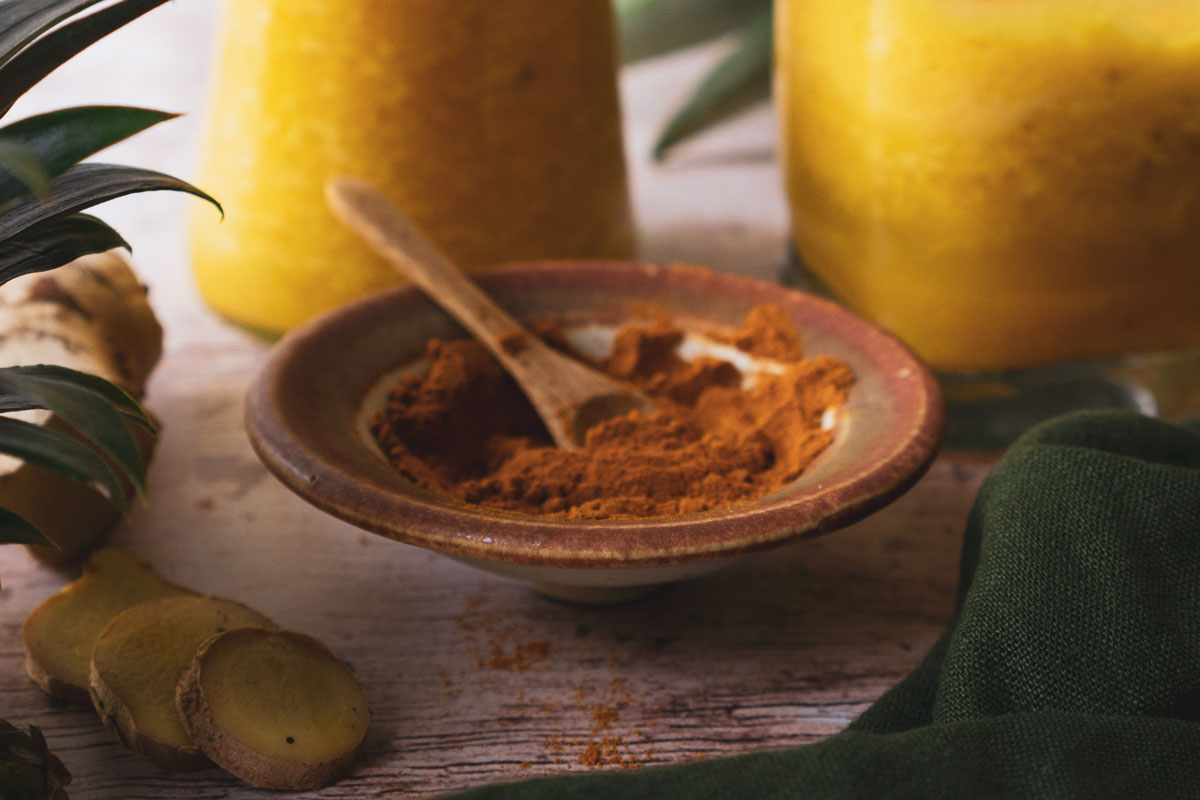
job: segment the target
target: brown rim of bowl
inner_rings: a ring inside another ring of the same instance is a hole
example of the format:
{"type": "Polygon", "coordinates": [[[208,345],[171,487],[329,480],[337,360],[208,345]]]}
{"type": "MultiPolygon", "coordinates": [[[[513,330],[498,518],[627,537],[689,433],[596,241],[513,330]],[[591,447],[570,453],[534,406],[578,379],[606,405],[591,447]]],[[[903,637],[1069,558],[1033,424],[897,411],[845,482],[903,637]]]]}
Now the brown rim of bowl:
{"type": "MultiPolygon", "coordinates": [[[[921,477],[936,453],[944,420],[944,406],[938,381],[908,348],[880,328],[832,302],[770,283],[689,265],[602,261],[545,261],[510,264],[474,275],[485,290],[501,289],[504,285],[567,281],[590,287],[644,285],[650,294],[687,287],[690,293],[733,298],[749,307],[762,302],[776,303],[790,314],[815,318],[883,370],[882,383],[896,409],[896,423],[871,445],[878,455],[869,465],[835,471],[822,484],[791,496],[785,489],[755,501],[701,514],[628,520],[567,520],[505,513],[453,501],[412,487],[360,443],[361,456],[346,457],[312,440],[303,430],[304,379],[312,380],[313,356],[334,337],[366,333],[375,314],[394,319],[390,311],[398,304],[428,303],[415,288],[401,285],[343,305],[288,333],[273,349],[251,385],[246,400],[246,427],[253,447],[267,468],[303,499],[338,518],[379,535],[453,555],[529,565],[572,568],[645,567],[726,558],[771,547],[788,540],[823,534],[854,522],[897,498],[921,477]]],[[[345,398],[347,419],[340,421],[337,436],[355,437],[353,418],[363,398],[345,398]]]]}

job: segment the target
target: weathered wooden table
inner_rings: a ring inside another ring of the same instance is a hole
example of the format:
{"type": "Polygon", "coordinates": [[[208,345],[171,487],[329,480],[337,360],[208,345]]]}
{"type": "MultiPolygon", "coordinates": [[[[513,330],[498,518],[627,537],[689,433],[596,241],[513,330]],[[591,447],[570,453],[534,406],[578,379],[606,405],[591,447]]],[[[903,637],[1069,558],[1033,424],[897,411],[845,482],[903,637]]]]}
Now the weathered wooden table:
{"type": "MultiPolygon", "coordinates": [[[[301,797],[424,797],[488,782],[596,769],[635,768],[811,742],[836,732],[906,673],[933,642],[951,612],[962,524],[987,463],[943,456],[912,491],[888,508],[852,528],[746,560],[729,570],[673,587],[629,606],[595,609],[552,602],[515,583],[478,572],[429,552],[370,536],[318,512],[285,490],[259,465],[241,429],[242,394],[268,348],[218,319],[203,307],[190,282],[183,230],[184,197],[142,196],[100,210],[130,241],[168,335],[167,354],[152,383],[147,402],[165,424],[151,473],[149,502],[119,528],[112,539],[179,583],[247,602],[288,627],[314,634],[355,667],[375,712],[363,759],[342,783],[301,797]]],[[[652,166],[645,157],[655,127],[713,55],[711,48],[636,67],[623,78],[630,158],[645,257],[701,262],[770,280],[780,274],[786,226],[769,113],[756,112],[690,146],[666,166],[652,166]]],[[[202,110],[215,3],[181,0],[152,13],[53,76],[15,114],[73,103],[111,102],[174,109],[192,114],[113,149],[111,159],[189,176],[202,110]]],[[[191,774],[164,773],[123,749],[90,712],[53,706],[25,676],[18,627],[30,609],[69,580],[12,547],[0,549],[0,715],[19,725],[37,724],[76,777],[70,796],[81,800],[268,797],[215,769],[191,774]]]]}

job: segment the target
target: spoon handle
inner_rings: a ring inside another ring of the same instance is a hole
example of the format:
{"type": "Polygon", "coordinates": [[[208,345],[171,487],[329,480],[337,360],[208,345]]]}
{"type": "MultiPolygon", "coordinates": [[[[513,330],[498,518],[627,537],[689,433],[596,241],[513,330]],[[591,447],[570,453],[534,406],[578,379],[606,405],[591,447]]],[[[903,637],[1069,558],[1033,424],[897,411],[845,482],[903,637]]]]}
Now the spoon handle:
{"type": "Polygon", "coordinates": [[[484,345],[516,380],[535,407],[557,445],[563,449],[576,449],[584,431],[597,421],[635,408],[650,409],[648,399],[601,373],[552,349],[538,337],[527,333],[520,323],[498,306],[429,239],[369,183],[355,178],[336,178],[327,185],[327,198],[331,210],[378,252],[464,326],[478,341],[484,345]]]}
{"type": "Polygon", "coordinates": [[[370,184],[357,178],[344,177],[331,180],[327,187],[327,197],[330,207],[342,220],[458,321],[477,339],[503,360],[509,355],[500,342],[503,336],[521,332],[523,327],[458,269],[445,253],[370,184]]]}

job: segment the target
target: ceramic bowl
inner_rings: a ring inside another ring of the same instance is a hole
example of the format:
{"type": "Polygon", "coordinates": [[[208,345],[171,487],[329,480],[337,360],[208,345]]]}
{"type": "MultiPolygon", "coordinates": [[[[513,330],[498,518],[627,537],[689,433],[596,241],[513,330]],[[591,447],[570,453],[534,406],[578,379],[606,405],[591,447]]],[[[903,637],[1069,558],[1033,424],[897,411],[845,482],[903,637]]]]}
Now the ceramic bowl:
{"type": "Polygon", "coordinates": [[[635,307],[651,302],[668,313],[686,330],[737,326],[753,305],[776,303],[798,326],[808,355],[826,354],[844,360],[857,375],[847,403],[836,416],[833,444],[794,482],[760,499],[713,512],[638,520],[575,521],[493,511],[420,490],[392,469],[366,429],[366,421],[401,372],[421,358],[428,339],[463,336],[461,328],[414,287],[398,287],[343,306],[290,333],[277,344],[253,382],[247,398],[247,429],[260,459],[284,484],[315,506],[355,526],[394,540],[435,550],[484,570],[529,582],[544,594],[581,602],[611,602],[631,598],[661,584],[711,572],[753,552],[838,529],[886,505],[916,481],[934,456],[944,419],[942,396],[932,373],[896,339],[864,319],[828,301],[780,286],[692,266],[599,261],[517,263],[475,276],[479,285],[524,322],[551,320],[568,327],[617,328],[635,307]]]}

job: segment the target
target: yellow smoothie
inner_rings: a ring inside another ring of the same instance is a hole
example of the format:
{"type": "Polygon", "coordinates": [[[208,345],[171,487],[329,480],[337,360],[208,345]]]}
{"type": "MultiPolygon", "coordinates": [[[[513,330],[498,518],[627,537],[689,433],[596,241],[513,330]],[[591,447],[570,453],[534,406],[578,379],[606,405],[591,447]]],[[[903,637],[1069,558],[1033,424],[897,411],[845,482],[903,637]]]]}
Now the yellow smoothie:
{"type": "Polygon", "coordinates": [[[1186,0],[776,0],[777,94],[783,159],[797,251],[808,267],[844,302],[893,330],[935,367],[964,371],[1009,369],[1200,344],[1200,2],[1186,0]]]}
{"type": "Polygon", "coordinates": [[[202,294],[216,310],[244,325],[271,332],[285,331],[316,313],[397,281],[397,275],[326,210],[323,187],[330,176],[346,174],[370,178],[462,265],[470,269],[508,260],[550,257],[628,257],[634,246],[620,126],[610,0],[505,0],[226,0],[218,64],[198,182],[225,204],[225,222],[196,214],[191,230],[194,273],[202,294]]]}

